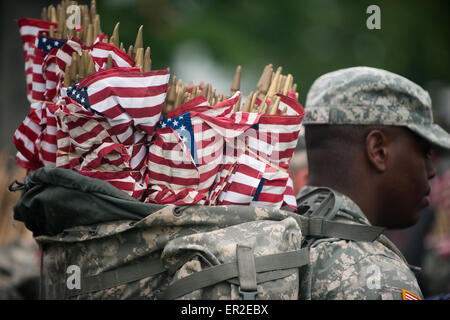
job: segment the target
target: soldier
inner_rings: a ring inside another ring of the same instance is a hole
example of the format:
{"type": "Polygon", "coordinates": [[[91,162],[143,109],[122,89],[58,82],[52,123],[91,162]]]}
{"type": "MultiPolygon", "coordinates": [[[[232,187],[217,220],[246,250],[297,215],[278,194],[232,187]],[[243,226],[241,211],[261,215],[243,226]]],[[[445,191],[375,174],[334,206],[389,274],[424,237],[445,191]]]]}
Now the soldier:
{"type": "MultiPolygon", "coordinates": [[[[337,220],[391,228],[405,228],[417,222],[420,210],[429,205],[430,179],[436,174],[429,154],[435,146],[450,149],[450,135],[433,122],[431,100],[427,92],[417,85],[403,77],[383,70],[366,67],[355,67],[340,70],[323,75],[314,82],[308,93],[305,108],[306,112],[304,120],[309,169],[308,185],[300,191],[299,197],[319,187],[327,187],[335,191],[341,202],[336,216],[337,220]]],[[[375,242],[348,241],[339,239],[313,239],[310,245],[310,264],[302,268],[300,299],[423,299],[422,294],[412,270],[400,252],[385,236],[381,234],[375,242]]]]}

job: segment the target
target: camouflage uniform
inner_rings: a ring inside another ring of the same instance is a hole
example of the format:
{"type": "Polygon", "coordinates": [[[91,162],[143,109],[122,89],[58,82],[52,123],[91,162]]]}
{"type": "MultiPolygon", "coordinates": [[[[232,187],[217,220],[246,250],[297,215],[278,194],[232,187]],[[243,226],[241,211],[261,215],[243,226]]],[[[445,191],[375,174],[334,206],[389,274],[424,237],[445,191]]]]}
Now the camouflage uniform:
{"type": "MultiPolygon", "coordinates": [[[[310,264],[301,268],[300,281],[300,299],[341,299],[345,300],[354,299],[402,299],[402,290],[406,290],[422,299],[422,294],[415,277],[402,254],[386,236],[381,235],[375,242],[362,242],[343,240],[335,238],[317,239],[310,244],[310,264]]],[[[351,199],[335,191],[342,199],[341,205],[334,221],[371,225],[361,210],[351,199]]],[[[316,187],[307,186],[301,190],[299,196],[313,191],[316,187]]]]}
{"type": "MultiPolygon", "coordinates": [[[[442,148],[450,148],[450,135],[434,123],[429,94],[419,86],[405,78],[384,70],[366,67],[355,67],[340,70],[323,75],[314,82],[308,93],[305,108],[306,113],[303,122],[304,126],[315,125],[382,125],[407,127],[421,137],[442,148]]],[[[310,254],[311,264],[302,267],[300,299],[401,299],[405,290],[421,299],[422,294],[415,277],[401,253],[385,236],[380,236],[376,242],[359,242],[336,239],[323,239],[312,241],[310,254]]],[[[343,199],[338,215],[342,219],[368,224],[370,223],[358,206],[348,197],[341,195],[343,199]]],[[[300,196],[316,188],[308,186],[301,190],[300,196]]]]}

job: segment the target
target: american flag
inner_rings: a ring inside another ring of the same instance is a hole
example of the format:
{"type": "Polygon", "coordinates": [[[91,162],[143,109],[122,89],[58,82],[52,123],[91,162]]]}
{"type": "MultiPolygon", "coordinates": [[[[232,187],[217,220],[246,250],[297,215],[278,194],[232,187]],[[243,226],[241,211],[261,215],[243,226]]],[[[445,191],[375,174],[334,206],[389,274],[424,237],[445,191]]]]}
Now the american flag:
{"type": "Polygon", "coordinates": [[[169,70],[163,70],[141,73],[139,68],[113,68],[106,70],[100,71],[66,89],[66,95],[88,110],[104,118],[109,124],[108,133],[125,146],[131,156],[129,165],[134,179],[139,180],[146,176],[146,172],[149,142],[153,134],[154,129],[159,121],[162,107],[167,90],[169,74],[169,70]]]}
{"type": "Polygon", "coordinates": [[[72,58],[72,54],[75,53],[81,56],[84,46],[78,38],[74,37],[68,39],[65,44],[58,49],[56,53],[56,96],[63,98],[66,96],[64,85],[64,78],[66,66],[71,64],[72,58]]]}
{"type": "Polygon", "coordinates": [[[296,99],[294,93],[294,97],[290,96],[291,95],[285,96],[280,94],[276,94],[280,97],[280,103],[278,109],[280,111],[286,109],[286,115],[301,116],[302,118],[305,112],[302,106],[296,99]]]}
{"type": "Polygon", "coordinates": [[[70,98],[64,98],[64,103],[57,108],[54,112],[57,122],[57,145],[58,149],[57,158],[57,167],[71,169],[79,167],[83,159],[88,152],[104,142],[114,142],[108,133],[109,125],[104,117],[92,113],[80,105],[70,100],[70,98]]]}
{"type": "Polygon", "coordinates": [[[56,48],[60,48],[62,46],[66,43],[66,39],[62,39],[54,38],[49,36],[47,31],[42,31],[41,33],[40,31],[38,38],[37,47],[43,54],[43,56],[45,56],[51,51],[56,48]]]}
{"type": "Polygon", "coordinates": [[[130,196],[138,200],[141,200],[145,193],[147,189],[147,185],[145,179],[138,181],[134,178],[131,172],[126,170],[120,171],[109,172],[101,171],[94,171],[76,170],[81,174],[88,177],[95,178],[109,182],[112,185],[128,194],[130,196]]]}
{"type": "Polygon", "coordinates": [[[293,182],[290,176],[289,177],[287,182],[286,189],[284,195],[282,209],[290,211],[297,211],[297,203],[296,198],[294,192],[294,187],[293,182]]]}
{"type": "Polygon", "coordinates": [[[137,199],[141,199],[147,187],[147,177],[131,167],[132,155],[132,149],[120,143],[117,138],[108,132],[111,128],[106,119],[102,116],[94,114],[87,110],[82,106],[67,97],[63,100],[67,103],[58,107],[54,112],[57,122],[57,144],[58,148],[57,161],[57,167],[75,170],[83,175],[101,179],[107,181],[137,199]]]}
{"type": "Polygon", "coordinates": [[[220,195],[217,204],[220,205],[229,205],[233,204],[238,205],[247,205],[251,203],[257,190],[265,170],[266,164],[252,157],[242,153],[238,160],[234,171],[227,182],[227,186],[220,195]]]}
{"type": "Polygon", "coordinates": [[[288,173],[272,167],[267,165],[257,190],[252,201],[251,205],[256,206],[263,207],[267,207],[280,208],[283,204],[287,183],[288,183],[289,175],[288,173]]]}
{"type": "MultiPolygon", "coordinates": [[[[257,138],[259,141],[254,151],[264,156],[265,152],[262,148],[264,146],[264,142],[270,144],[272,149],[270,155],[270,161],[275,164],[283,168],[288,169],[290,160],[296,147],[301,127],[301,122],[304,114],[298,115],[286,116],[278,115],[265,115],[267,114],[261,116],[257,130],[257,138]]],[[[253,145],[249,145],[250,149],[252,149],[253,145]]]]}
{"type": "Polygon", "coordinates": [[[20,164],[25,168],[34,170],[42,167],[42,163],[40,162],[35,143],[37,139],[41,134],[42,130],[42,109],[45,102],[39,101],[31,104],[29,113],[24,120],[16,130],[13,137],[13,141],[18,151],[16,158],[16,162],[20,164]]]}
{"type": "MultiPolygon", "coordinates": [[[[59,157],[58,166],[68,166],[77,170],[83,174],[87,172],[102,172],[109,166],[114,166],[114,172],[127,171],[127,176],[118,180],[114,180],[105,176],[105,180],[127,189],[123,190],[135,197],[141,197],[147,187],[147,168],[148,144],[155,128],[159,121],[162,107],[168,87],[169,70],[160,70],[142,73],[139,68],[113,68],[100,71],[66,89],[67,99],[73,102],[68,105],[77,105],[83,109],[75,111],[81,116],[62,132],[66,132],[66,136],[57,148],[69,155],[59,157]],[[69,148],[73,145],[84,146],[78,151],[91,150],[88,155],[76,154],[69,148]],[[129,189],[133,180],[136,184],[136,189],[129,189]],[[67,143],[67,139],[74,140],[74,143],[67,143]],[[82,158],[91,160],[81,162],[82,158]],[[97,170],[92,168],[98,165],[97,170]]],[[[61,122],[61,126],[68,125],[66,120],[61,122]]]]}
{"type": "MultiPolygon", "coordinates": [[[[249,167],[253,169],[258,168],[261,173],[258,181],[243,177],[241,172],[238,173],[241,178],[235,187],[235,173],[231,176],[224,190],[233,190],[233,193],[227,192],[219,196],[219,200],[232,203],[238,202],[226,199],[228,194],[233,196],[227,199],[246,199],[252,194],[251,205],[278,208],[282,207],[296,210],[296,204],[287,168],[297,143],[301,122],[304,112],[300,104],[295,100],[282,96],[283,103],[289,103],[291,109],[296,111],[294,115],[261,115],[258,122],[236,139],[234,147],[227,147],[225,162],[229,163],[237,159],[238,165],[245,172],[252,172],[245,166],[238,163],[245,159],[248,164],[248,159],[261,162],[261,167],[254,164],[249,167]],[[246,182],[248,188],[242,187],[246,182]],[[248,158],[241,158],[245,154],[248,158]],[[257,181],[256,192],[254,188],[257,181]]],[[[247,174],[252,178],[252,173],[247,174]]]]}
{"type": "Polygon", "coordinates": [[[194,137],[194,133],[190,111],[173,118],[168,118],[164,117],[158,126],[158,128],[164,128],[169,127],[175,130],[178,134],[181,140],[185,145],[195,164],[197,166],[199,165],[198,161],[195,141],[194,137]]]}
{"type": "Polygon", "coordinates": [[[104,116],[112,127],[112,134],[116,135],[121,143],[128,145],[136,143],[134,133],[136,131],[152,136],[155,128],[159,121],[162,108],[168,88],[169,70],[157,70],[144,73],[140,72],[140,68],[110,68],[110,69],[99,71],[87,77],[75,86],[73,86],[67,90],[67,95],[75,100],[79,99],[80,104],[88,109],[104,116]]]}
{"type": "Polygon", "coordinates": [[[56,63],[57,59],[56,57],[57,49],[54,49],[46,55],[42,64],[43,74],[45,81],[45,91],[44,96],[46,101],[56,102],[58,97],[57,94],[57,83],[58,79],[56,73],[57,66],[56,63]]]}
{"type": "Polygon", "coordinates": [[[43,166],[52,167],[56,167],[56,120],[52,111],[52,104],[40,101],[31,104],[30,112],[15,132],[13,142],[16,146],[18,152],[16,156],[16,162],[27,169],[36,169],[43,166]]]}
{"type": "Polygon", "coordinates": [[[112,44],[102,42],[101,40],[96,43],[94,43],[90,51],[92,57],[95,65],[96,71],[99,71],[100,69],[104,69],[107,61],[108,56],[111,56],[114,67],[133,67],[135,62],[133,58],[112,44]]]}
{"type": "Polygon", "coordinates": [[[39,159],[44,167],[56,167],[57,144],[57,140],[56,136],[57,132],[57,124],[54,112],[58,107],[52,103],[45,102],[42,109],[41,124],[42,129],[41,133],[38,137],[35,142],[36,150],[39,156],[39,159]]]}
{"type": "MultiPolygon", "coordinates": [[[[202,99],[196,99],[196,106],[190,102],[174,110],[167,118],[163,118],[156,133],[156,139],[163,133],[167,140],[155,140],[150,147],[149,166],[149,184],[162,185],[170,189],[177,190],[190,189],[208,197],[213,189],[214,198],[217,198],[217,191],[222,189],[216,183],[223,183],[223,179],[218,179],[219,169],[223,163],[224,143],[239,135],[258,121],[260,115],[250,115],[249,113],[233,114],[231,112],[235,103],[239,100],[240,92],[229,99],[213,107],[204,105],[202,99]],[[168,158],[177,163],[164,161],[168,158]],[[190,108],[190,112],[179,113],[190,108]]],[[[201,196],[193,197],[189,194],[189,202],[192,198],[204,200],[201,196]]]]}
{"type": "MultiPolygon", "coordinates": [[[[150,146],[148,160],[150,193],[146,202],[167,203],[174,201],[178,204],[198,203],[204,201],[208,187],[204,187],[205,183],[205,172],[201,176],[200,162],[203,158],[197,155],[211,142],[208,136],[203,134],[203,128],[207,132],[209,128],[192,120],[192,113],[211,109],[206,104],[206,97],[200,96],[177,108],[162,119],[158,126],[154,140],[150,146]],[[204,144],[202,138],[207,138],[204,144]],[[201,184],[204,190],[199,190],[201,184]],[[190,112],[183,112],[187,110],[193,110],[190,112]]],[[[214,163],[212,169],[212,175],[216,174],[214,163]]],[[[215,150],[222,152],[222,147],[218,146],[215,150]]],[[[220,156],[210,149],[215,157],[220,156]]]]}
{"type": "Polygon", "coordinates": [[[174,129],[170,127],[162,127],[157,129],[155,138],[149,148],[149,178],[150,192],[146,202],[169,203],[179,203],[180,201],[185,204],[191,203],[192,198],[198,201],[204,199],[206,195],[198,192],[198,186],[200,182],[200,175],[189,150],[185,143],[174,129]]]}
{"type": "Polygon", "coordinates": [[[49,79],[48,83],[50,91],[56,89],[56,74],[55,55],[56,50],[65,44],[65,39],[58,39],[49,37],[46,31],[39,33],[35,50],[34,49],[33,64],[32,93],[32,99],[43,101],[47,100],[45,95],[47,88],[47,78],[49,79]],[[51,53],[45,64],[44,61],[49,53],[51,53]]]}
{"type": "Polygon", "coordinates": [[[217,205],[219,196],[224,192],[226,192],[226,189],[229,185],[228,181],[233,173],[236,169],[238,162],[233,162],[231,163],[222,163],[219,168],[218,173],[216,176],[216,179],[211,189],[207,204],[212,205],[217,205]]]}
{"type": "Polygon", "coordinates": [[[49,31],[51,24],[57,29],[57,23],[54,23],[37,19],[28,18],[18,19],[19,32],[21,36],[22,40],[25,57],[32,55],[34,51],[28,49],[35,48],[36,39],[41,31],[49,31]]]}
{"type": "Polygon", "coordinates": [[[18,19],[19,30],[22,40],[25,59],[25,71],[27,87],[27,96],[29,101],[32,102],[32,95],[33,65],[33,61],[34,51],[36,47],[36,40],[40,31],[49,31],[51,24],[57,29],[57,24],[50,22],[36,19],[28,18],[18,19]]]}
{"type": "Polygon", "coordinates": [[[195,130],[193,131],[202,133],[195,136],[197,148],[197,156],[199,159],[199,170],[201,174],[201,179],[199,189],[206,192],[212,188],[216,190],[217,186],[213,186],[216,182],[217,176],[221,165],[227,165],[226,157],[224,158],[225,147],[229,141],[232,141],[259,121],[260,114],[244,112],[232,113],[234,105],[238,102],[240,96],[240,92],[236,92],[232,97],[220,103],[215,106],[201,112],[192,112],[196,115],[192,119],[195,130]]]}

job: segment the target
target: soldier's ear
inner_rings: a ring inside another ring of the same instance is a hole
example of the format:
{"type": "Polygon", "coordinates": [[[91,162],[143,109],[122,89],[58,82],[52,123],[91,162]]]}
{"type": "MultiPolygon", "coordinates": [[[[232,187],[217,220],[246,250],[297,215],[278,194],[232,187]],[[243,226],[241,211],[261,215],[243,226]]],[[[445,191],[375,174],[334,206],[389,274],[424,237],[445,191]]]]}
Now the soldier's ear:
{"type": "Polygon", "coordinates": [[[387,163],[389,154],[388,145],[389,145],[388,136],[382,131],[378,129],[374,129],[369,132],[366,137],[365,142],[365,146],[366,156],[370,164],[376,171],[381,173],[387,171],[387,163]]]}

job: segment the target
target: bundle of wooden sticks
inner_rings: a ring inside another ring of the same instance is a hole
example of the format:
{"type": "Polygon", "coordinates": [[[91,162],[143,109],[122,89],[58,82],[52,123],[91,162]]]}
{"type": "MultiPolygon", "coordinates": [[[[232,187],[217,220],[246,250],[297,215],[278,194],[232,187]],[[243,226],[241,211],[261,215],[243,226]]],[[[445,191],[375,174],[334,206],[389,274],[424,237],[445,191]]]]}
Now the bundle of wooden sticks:
{"type": "MultiPolygon", "coordinates": [[[[41,18],[47,21],[55,22],[58,26],[56,30],[51,26],[49,33],[51,37],[66,39],[75,36],[84,42],[89,48],[101,33],[100,16],[96,11],[96,1],[92,0],[90,5],[78,5],[76,1],[63,0],[56,7],[52,5],[43,8],[41,18]],[[81,25],[77,28],[67,29],[67,9],[73,5],[78,6],[81,17],[81,25]]],[[[284,95],[293,94],[298,98],[297,85],[293,83],[293,78],[291,74],[283,75],[281,66],[274,71],[273,65],[269,64],[265,67],[254,91],[250,92],[245,102],[241,104],[241,99],[235,106],[234,111],[257,112],[274,115],[279,113],[280,98],[277,93],[284,95]]],[[[205,95],[210,105],[214,105],[228,98],[240,89],[242,66],[237,66],[229,94],[217,93],[210,83],[202,82],[196,86],[192,81],[187,85],[175,76],[171,79],[165,105],[163,109],[163,115],[168,113],[184,103],[200,95],[205,95]]],[[[129,45],[127,51],[119,36],[119,23],[117,23],[110,37],[104,37],[103,41],[114,45],[134,59],[136,67],[140,67],[143,72],[151,71],[151,50],[148,45],[144,52],[143,41],[143,25],[139,28],[134,45],[129,45]]],[[[84,49],[81,56],[74,53],[72,57],[72,63],[67,65],[65,72],[64,87],[70,86],[95,72],[94,63],[88,49],[84,49]]],[[[106,69],[113,66],[111,55],[107,59],[106,69]]],[[[287,110],[281,110],[281,114],[285,114],[287,110]]]]}
{"type": "MultiPolygon", "coordinates": [[[[62,39],[69,39],[74,36],[81,40],[87,47],[91,46],[101,33],[100,15],[96,11],[96,0],[91,0],[91,5],[80,5],[75,1],[63,0],[56,7],[52,5],[43,8],[41,15],[41,19],[47,21],[57,23],[57,30],[52,26],[50,27],[49,36],[62,39]],[[74,6],[78,8],[81,16],[80,20],[81,24],[75,28],[69,29],[67,26],[67,13],[70,9],[69,6],[74,6]]],[[[110,37],[104,37],[103,41],[114,45],[134,59],[136,67],[140,67],[144,73],[151,70],[150,47],[146,47],[145,52],[143,45],[143,25],[139,28],[134,45],[130,45],[126,51],[124,45],[119,38],[119,27],[120,23],[117,23],[110,37]]],[[[65,74],[65,86],[69,86],[89,75],[95,72],[93,60],[88,53],[89,49],[84,49],[81,56],[74,54],[72,57],[72,63],[68,65],[65,74]]],[[[109,56],[107,62],[107,68],[111,68],[113,65],[111,56],[109,56]]]]}
{"type": "MultiPolygon", "coordinates": [[[[234,111],[255,112],[260,112],[266,114],[277,114],[280,102],[280,97],[276,95],[278,93],[284,95],[288,95],[291,91],[298,99],[297,84],[293,84],[293,77],[290,73],[286,76],[282,74],[282,67],[278,67],[275,73],[273,70],[273,65],[270,64],[265,67],[256,87],[255,91],[250,92],[245,103],[238,102],[235,106],[234,111]]],[[[199,95],[204,95],[207,99],[210,105],[214,105],[228,98],[240,89],[242,66],[237,66],[229,95],[217,94],[211,84],[202,82],[197,86],[192,82],[188,85],[184,84],[181,80],[177,80],[173,75],[167,96],[166,103],[163,113],[168,113],[187,101],[199,95]]],[[[280,114],[285,114],[286,110],[282,110],[280,114]]]]}

